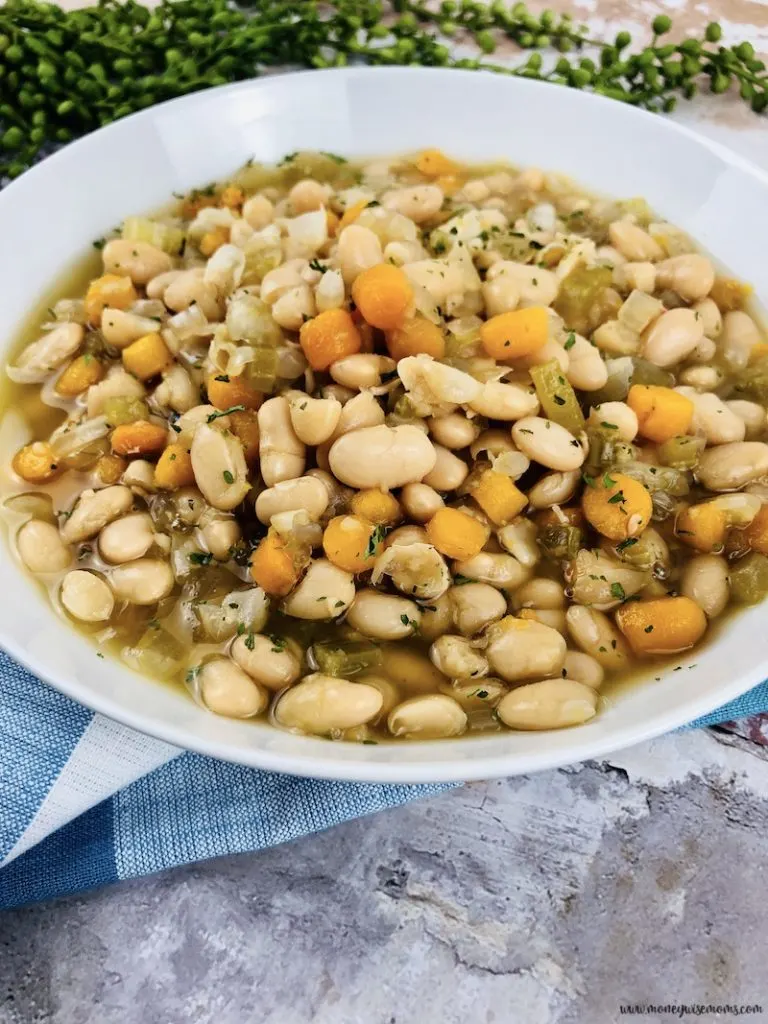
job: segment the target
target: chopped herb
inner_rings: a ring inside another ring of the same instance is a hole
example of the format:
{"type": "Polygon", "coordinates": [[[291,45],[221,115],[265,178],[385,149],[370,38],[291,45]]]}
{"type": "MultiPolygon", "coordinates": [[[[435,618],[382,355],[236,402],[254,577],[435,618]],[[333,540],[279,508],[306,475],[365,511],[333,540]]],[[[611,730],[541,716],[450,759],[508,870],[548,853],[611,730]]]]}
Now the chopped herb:
{"type": "Polygon", "coordinates": [[[298,155],[297,151],[285,155],[279,163],[278,166],[282,166],[293,161],[298,155]]]}
{"type": "Polygon", "coordinates": [[[105,246],[106,242],[106,238],[99,238],[94,240],[92,244],[95,249],[101,251],[105,246]]]}
{"type": "MultiPolygon", "coordinates": [[[[322,155],[326,156],[333,161],[338,164],[345,164],[348,162],[346,158],[333,153],[324,151],[320,151],[322,155]]],[[[297,154],[292,154],[292,159],[297,154]]]]}
{"type": "Polygon", "coordinates": [[[654,628],[653,624],[649,624],[644,630],[645,633],[649,633],[653,632],[654,628]]]}
{"type": "Polygon", "coordinates": [[[398,373],[397,369],[392,369],[394,370],[384,372],[380,376],[381,383],[386,383],[398,377],[398,373]]]}
{"type": "Polygon", "coordinates": [[[563,347],[567,351],[571,349],[575,345],[576,339],[574,332],[570,332],[567,337],[563,347]]]}
{"type": "Polygon", "coordinates": [[[406,613],[402,613],[400,617],[400,621],[407,627],[411,627],[414,631],[418,629],[418,623],[414,620],[409,618],[409,617],[406,613]]]}
{"type": "Polygon", "coordinates": [[[623,586],[619,582],[615,582],[611,584],[610,589],[611,595],[615,598],[619,600],[625,600],[626,596],[623,586]]]}
{"type": "Polygon", "coordinates": [[[213,557],[211,553],[193,552],[188,555],[189,562],[195,565],[204,566],[210,564],[213,557]]]}
{"type": "Polygon", "coordinates": [[[214,381],[229,383],[231,378],[226,374],[222,374],[215,376],[214,381]]]}
{"type": "Polygon", "coordinates": [[[284,638],[274,634],[269,634],[268,637],[272,644],[273,645],[271,649],[273,653],[282,653],[287,646],[287,642],[284,638]]]}
{"type": "Polygon", "coordinates": [[[253,632],[250,630],[247,636],[244,641],[245,646],[248,650],[253,651],[255,647],[255,637],[253,632]]]}
{"type": "Polygon", "coordinates": [[[308,404],[307,402],[303,402],[299,407],[300,410],[302,411],[306,409],[308,404]]]}
{"type": "Polygon", "coordinates": [[[374,200],[369,201],[366,208],[370,208],[379,206],[381,205],[379,201],[374,199],[374,200]]]}
{"type": "Polygon", "coordinates": [[[461,574],[456,574],[453,579],[453,585],[459,586],[475,582],[474,580],[461,574]]]}
{"type": "Polygon", "coordinates": [[[585,484],[588,486],[594,487],[596,485],[594,477],[586,473],[582,472],[582,478],[585,484]]]}
{"type": "Polygon", "coordinates": [[[617,551],[623,552],[624,551],[638,543],[638,538],[628,538],[617,545],[617,551]]]}
{"type": "Polygon", "coordinates": [[[371,533],[364,556],[367,559],[373,557],[386,534],[386,528],[382,525],[377,525],[371,533]]]}
{"type": "Polygon", "coordinates": [[[185,680],[187,684],[192,684],[194,683],[199,672],[200,666],[196,666],[189,669],[185,676],[185,680]]]}
{"type": "Polygon", "coordinates": [[[676,666],[673,670],[674,672],[682,670],[682,666],[676,666]]]}
{"type": "Polygon", "coordinates": [[[603,487],[607,489],[612,487],[616,484],[616,480],[611,477],[610,473],[606,472],[603,478],[603,487]]]}
{"type": "Polygon", "coordinates": [[[96,652],[96,656],[101,659],[104,659],[104,654],[100,652],[96,652]]]}
{"type": "Polygon", "coordinates": [[[338,600],[334,605],[335,608],[343,607],[346,603],[342,600],[338,600]]]}
{"type": "Polygon", "coordinates": [[[207,416],[206,422],[210,423],[220,418],[236,412],[246,411],[245,406],[241,404],[232,406],[224,410],[217,410],[207,416]]]}
{"type": "Polygon", "coordinates": [[[607,652],[607,648],[605,646],[601,645],[598,649],[600,653],[605,653],[607,652]]]}
{"type": "Polygon", "coordinates": [[[600,426],[603,428],[611,430],[618,430],[618,425],[610,423],[605,421],[601,421],[600,426]]]}
{"type": "Polygon", "coordinates": [[[241,622],[239,622],[237,626],[237,635],[239,636],[243,634],[245,632],[246,628],[245,624],[241,622]]]}
{"type": "Polygon", "coordinates": [[[174,461],[178,458],[177,457],[176,453],[172,453],[169,458],[169,461],[174,461]]]}
{"type": "Polygon", "coordinates": [[[626,501],[622,490],[621,490],[607,500],[609,504],[617,504],[622,503],[626,501]]]}
{"type": "Polygon", "coordinates": [[[234,483],[234,477],[232,473],[228,470],[224,470],[222,474],[223,478],[226,483],[230,485],[234,483]]]}
{"type": "Polygon", "coordinates": [[[520,428],[520,433],[531,434],[533,434],[533,430],[525,428],[520,428]]]}
{"type": "Polygon", "coordinates": [[[478,690],[471,696],[475,696],[480,699],[484,699],[489,696],[489,692],[486,690],[478,690]]]}
{"type": "Polygon", "coordinates": [[[566,404],[565,399],[558,395],[554,395],[554,401],[557,405],[562,406],[566,404]]]}
{"type": "Polygon", "coordinates": [[[325,266],[316,258],[315,258],[309,262],[309,268],[316,271],[320,272],[322,274],[326,272],[329,268],[325,266]]]}
{"type": "MultiPolygon", "coordinates": [[[[540,250],[544,248],[543,244],[535,240],[529,240],[529,247],[535,250],[540,250]]],[[[536,282],[534,279],[534,285],[536,282]]]]}

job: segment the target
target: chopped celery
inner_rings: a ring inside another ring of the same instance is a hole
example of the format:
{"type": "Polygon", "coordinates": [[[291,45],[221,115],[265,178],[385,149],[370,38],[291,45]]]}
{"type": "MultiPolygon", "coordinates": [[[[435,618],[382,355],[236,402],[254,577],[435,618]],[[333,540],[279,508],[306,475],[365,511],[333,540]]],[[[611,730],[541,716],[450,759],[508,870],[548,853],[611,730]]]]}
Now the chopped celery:
{"type": "Polygon", "coordinates": [[[103,412],[110,427],[114,427],[123,424],[132,423],[138,420],[146,419],[148,415],[148,408],[146,403],[141,399],[135,397],[117,396],[105,400],[103,412]]]}
{"type": "Polygon", "coordinates": [[[559,559],[571,560],[575,558],[582,546],[583,540],[583,533],[579,527],[564,524],[544,528],[537,537],[537,542],[547,556],[559,559]]]}
{"type": "Polygon", "coordinates": [[[477,355],[481,350],[479,329],[461,332],[448,331],[445,337],[446,346],[445,355],[446,360],[467,359],[477,355]]]}
{"type": "Polygon", "coordinates": [[[171,634],[157,624],[148,628],[135,646],[124,647],[121,652],[122,660],[137,672],[160,679],[170,679],[179,671],[183,664],[186,652],[184,645],[171,634]]]}
{"type": "Polygon", "coordinates": [[[312,649],[320,671],[328,675],[339,677],[347,677],[378,666],[383,662],[380,648],[368,641],[363,640],[329,641],[315,642],[312,649]]]}
{"type": "Polygon", "coordinates": [[[768,355],[759,357],[736,375],[735,386],[736,397],[752,399],[764,405],[768,403],[768,355]]]}
{"type": "Polygon", "coordinates": [[[275,386],[277,374],[278,358],[277,348],[269,346],[254,347],[254,357],[245,367],[245,375],[250,383],[256,390],[266,393],[271,393],[275,386]]]}
{"type": "Polygon", "coordinates": [[[737,602],[747,604],[755,604],[761,601],[768,593],[768,556],[754,552],[737,561],[730,569],[731,596],[737,602]]]}
{"type": "Polygon", "coordinates": [[[587,476],[597,476],[608,467],[616,467],[622,470],[624,464],[635,460],[638,451],[634,446],[617,438],[608,432],[591,427],[587,431],[589,452],[582,471],[587,476]]]}
{"type": "Polygon", "coordinates": [[[632,357],[633,369],[631,380],[631,385],[655,385],[667,387],[673,387],[676,382],[673,374],[641,357],[632,357]]]}
{"type": "Polygon", "coordinates": [[[124,220],[122,231],[122,238],[128,240],[146,242],[159,248],[170,255],[176,255],[181,251],[185,238],[184,231],[179,228],[157,221],[142,217],[129,217],[124,220]]]}
{"type": "Polygon", "coordinates": [[[668,466],[655,466],[639,461],[633,461],[621,465],[621,472],[641,483],[652,495],[657,492],[664,492],[673,497],[682,497],[689,493],[689,479],[686,473],[678,469],[668,466]]]}
{"type": "Polygon", "coordinates": [[[556,361],[553,360],[542,365],[532,367],[530,371],[543,412],[549,419],[562,426],[576,436],[585,429],[585,420],[574,390],[556,361]]]}
{"type": "Polygon", "coordinates": [[[638,225],[645,228],[651,221],[653,217],[651,210],[646,200],[640,197],[634,197],[626,200],[620,200],[618,205],[625,216],[630,215],[634,216],[638,225]]]}
{"type": "Polygon", "coordinates": [[[699,458],[706,445],[706,439],[694,436],[676,436],[662,443],[658,449],[658,455],[661,462],[666,466],[680,470],[692,470],[698,465],[699,458]]]}
{"type": "Polygon", "coordinates": [[[580,264],[570,272],[561,283],[559,293],[553,305],[554,309],[564,320],[568,329],[587,336],[601,323],[616,313],[622,301],[615,306],[607,301],[606,293],[612,283],[612,270],[608,267],[596,267],[588,268],[580,264]]]}
{"type": "Polygon", "coordinates": [[[53,508],[52,500],[49,495],[39,492],[27,492],[10,497],[3,503],[4,507],[15,513],[25,515],[56,525],[57,521],[53,508]]]}
{"type": "Polygon", "coordinates": [[[92,468],[101,457],[109,453],[110,447],[106,438],[98,438],[84,444],[75,450],[62,457],[61,461],[67,468],[82,471],[92,468]]]}

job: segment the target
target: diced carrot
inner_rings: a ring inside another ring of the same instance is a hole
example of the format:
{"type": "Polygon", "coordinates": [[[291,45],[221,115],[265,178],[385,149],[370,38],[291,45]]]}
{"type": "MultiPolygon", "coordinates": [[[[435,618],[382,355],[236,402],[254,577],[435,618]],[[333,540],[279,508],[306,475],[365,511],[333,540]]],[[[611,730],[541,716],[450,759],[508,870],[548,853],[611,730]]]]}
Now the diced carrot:
{"type": "Polygon", "coordinates": [[[256,410],[249,409],[245,411],[240,411],[229,414],[232,433],[239,439],[243,447],[246,463],[250,466],[254,465],[259,459],[259,445],[260,435],[256,410]]]}
{"type": "Polygon", "coordinates": [[[245,196],[241,187],[234,185],[229,185],[224,188],[219,197],[219,205],[225,207],[233,209],[242,206],[245,196]]]}
{"type": "Polygon", "coordinates": [[[107,484],[113,484],[117,483],[128,465],[127,461],[122,457],[112,454],[107,454],[100,457],[95,466],[95,471],[102,483],[107,484]]]}
{"type": "Polygon", "coordinates": [[[715,281],[709,295],[723,313],[735,310],[741,309],[753,291],[751,286],[732,278],[716,277],[715,281]]]}
{"type": "Polygon", "coordinates": [[[303,558],[296,552],[292,552],[274,529],[270,529],[251,555],[250,568],[252,578],[268,595],[280,597],[285,596],[293,589],[309,559],[309,552],[303,558]]]}
{"type": "Polygon", "coordinates": [[[415,166],[420,173],[428,177],[438,177],[442,175],[451,175],[459,170],[459,165],[437,148],[428,148],[419,153],[415,161],[415,166]]]}
{"type": "Polygon", "coordinates": [[[168,434],[164,427],[146,420],[137,421],[120,425],[115,428],[111,436],[111,444],[112,452],[121,456],[140,456],[145,457],[159,454],[166,446],[168,434]]]}
{"type": "Polygon", "coordinates": [[[373,488],[359,491],[351,499],[350,506],[353,513],[359,517],[376,525],[393,525],[402,519],[402,511],[396,498],[389,492],[373,488]]]}
{"type": "Polygon", "coordinates": [[[248,409],[258,410],[263,401],[263,394],[255,389],[243,375],[231,376],[225,374],[212,374],[207,378],[206,385],[209,402],[217,409],[224,410],[241,405],[248,409]]]}
{"type": "Polygon", "coordinates": [[[650,521],[652,512],[652,500],[649,491],[638,481],[622,473],[611,472],[595,479],[594,484],[586,487],[582,499],[582,508],[589,523],[601,534],[611,540],[620,541],[640,535],[650,521]]]}
{"type": "Polygon", "coordinates": [[[414,295],[412,287],[406,275],[401,268],[384,263],[369,268],[358,275],[352,286],[352,294],[354,301],[367,323],[383,330],[392,330],[402,325],[412,307],[414,295]]]}
{"type": "Polygon", "coordinates": [[[125,369],[141,380],[147,380],[158,375],[173,361],[173,357],[159,333],[152,332],[138,339],[122,350],[122,359],[125,369]]]}
{"type": "Polygon", "coordinates": [[[460,509],[442,508],[426,523],[426,530],[430,543],[440,552],[450,558],[463,560],[472,557],[481,551],[488,539],[489,530],[479,519],[460,509]]]}
{"type": "Polygon", "coordinates": [[[707,629],[707,619],[705,613],[696,602],[689,598],[680,596],[659,598],[647,601],[627,602],[616,610],[616,623],[636,654],[670,654],[690,648],[701,639],[707,629]]]}
{"type": "Polygon", "coordinates": [[[446,348],[444,334],[440,327],[421,315],[417,315],[407,319],[398,327],[386,333],[386,343],[390,356],[397,361],[406,357],[421,354],[427,354],[438,360],[444,357],[446,348]]]}
{"type": "Polygon", "coordinates": [[[348,572],[359,573],[371,568],[378,553],[383,539],[377,535],[374,524],[358,515],[342,515],[331,519],[325,529],[322,542],[324,551],[330,562],[348,572]]]}
{"type": "Polygon", "coordinates": [[[340,221],[339,217],[331,210],[327,207],[326,212],[326,218],[328,234],[331,237],[335,237],[339,229],[340,221]]]}
{"type": "Polygon", "coordinates": [[[545,307],[531,307],[503,313],[493,317],[483,323],[480,329],[481,342],[487,354],[493,358],[502,361],[510,360],[530,355],[540,349],[547,342],[549,333],[549,316],[545,307]]]}
{"type": "Polygon", "coordinates": [[[350,314],[344,309],[331,309],[323,312],[303,324],[300,330],[300,344],[309,363],[316,370],[326,370],[334,362],[344,357],[359,352],[361,348],[361,336],[350,314]]]}
{"type": "Polygon", "coordinates": [[[462,178],[456,174],[447,174],[439,177],[435,180],[435,184],[440,188],[446,196],[451,196],[459,190],[463,184],[462,178]]]}
{"type": "Polygon", "coordinates": [[[155,468],[154,480],[157,487],[167,490],[175,490],[180,488],[194,485],[195,479],[190,453],[182,444],[171,444],[164,449],[155,468]]]}
{"type": "Polygon", "coordinates": [[[90,283],[84,300],[85,312],[89,323],[93,326],[99,326],[103,310],[108,307],[125,310],[137,300],[138,296],[130,277],[116,274],[106,274],[90,283]]]}
{"type": "Polygon", "coordinates": [[[688,432],[693,418],[694,406],[689,398],[667,387],[655,385],[633,385],[630,389],[627,398],[627,403],[637,416],[639,425],[639,433],[644,437],[657,443],[662,443],[672,438],[684,435],[688,432]]]}
{"type": "Polygon", "coordinates": [[[103,363],[90,353],[84,353],[73,360],[60,375],[55,386],[56,393],[64,397],[74,397],[80,394],[92,385],[98,383],[104,375],[105,367],[103,363]]]}
{"type": "Polygon", "coordinates": [[[684,508],[678,515],[675,526],[675,533],[681,542],[702,552],[711,553],[720,551],[723,547],[728,529],[727,519],[724,510],[713,500],[684,508]]]}
{"type": "Polygon", "coordinates": [[[229,229],[225,227],[217,227],[212,230],[205,233],[200,240],[198,247],[202,255],[208,258],[214,254],[221,246],[228,243],[230,235],[229,229]]]}
{"type": "Polygon", "coordinates": [[[521,512],[528,502],[527,496],[517,488],[509,475],[489,469],[484,471],[470,487],[471,495],[492,522],[497,526],[505,525],[521,512]]]}
{"type": "Polygon", "coordinates": [[[62,468],[58,461],[50,444],[45,441],[37,441],[22,447],[14,456],[12,460],[12,467],[17,474],[30,483],[44,483],[50,481],[61,472],[62,468]]]}

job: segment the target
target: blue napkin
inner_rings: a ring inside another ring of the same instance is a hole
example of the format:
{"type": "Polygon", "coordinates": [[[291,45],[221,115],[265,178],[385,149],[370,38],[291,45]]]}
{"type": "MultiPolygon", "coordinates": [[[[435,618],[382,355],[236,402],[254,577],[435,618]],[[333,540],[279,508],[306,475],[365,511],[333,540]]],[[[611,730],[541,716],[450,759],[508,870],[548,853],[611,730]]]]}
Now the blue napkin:
{"type": "MultiPolygon", "coordinates": [[[[302,779],[241,767],[190,753],[134,732],[90,711],[40,681],[0,653],[0,909],[6,909],[217,856],[266,848],[355,818],[439,792],[450,787],[358,784],[302,779]]],[[[694,723],[707,725],[768,710],[768,683],[694,723]]]]}

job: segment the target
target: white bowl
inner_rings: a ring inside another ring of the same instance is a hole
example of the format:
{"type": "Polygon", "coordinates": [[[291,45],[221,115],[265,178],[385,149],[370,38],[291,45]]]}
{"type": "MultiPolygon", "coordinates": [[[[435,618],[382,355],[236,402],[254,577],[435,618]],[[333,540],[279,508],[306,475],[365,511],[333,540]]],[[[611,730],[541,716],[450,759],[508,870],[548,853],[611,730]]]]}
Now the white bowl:
{"type": "MultiPolygon", "coordinates": [[[[250,158],[272,162],[297,149],[321,149],[351,156],[386,155],[432,145],[469,160],[502,158],[568,174],[588,188],[614,196],[644,196],[656,211],[687,231],[741,279],[751,280],[763,266],[768,228],[768,176],[734,154],[662,118],[580,92],[485,73],[397,68],[333,70],[266,78],[204,92],[152,108],[88,136],[40,164],[0,194],[0,279],[3,283],[0,335],[9,340],[40,294],[76,256],[128,214],[144,212],[193,187],[227,175],[250,158]]],[[[507,776],[591,758],[673,729],[740,695],[768,675],[768,632],[763,608],[752,608],[734,617],[707,648],[679,660],[683,671],[670,671],[621,692],[587,726],[551,733],[508,733],[455,741],[370,745],[344,744],[286,734],[266,725],[222,719],[201,710],[184,694],[141,678],[113,660],[98,660],[93,646],[59,620],[5,547],[1,548],[0,643],[15,658],[67,695],[129,726],[184,747],[251,766],[302,775],[363,781],[430,782],[507,776]]],[[[768,300],[766,274],[757,283],[760,301],[768,300]]]]}

